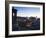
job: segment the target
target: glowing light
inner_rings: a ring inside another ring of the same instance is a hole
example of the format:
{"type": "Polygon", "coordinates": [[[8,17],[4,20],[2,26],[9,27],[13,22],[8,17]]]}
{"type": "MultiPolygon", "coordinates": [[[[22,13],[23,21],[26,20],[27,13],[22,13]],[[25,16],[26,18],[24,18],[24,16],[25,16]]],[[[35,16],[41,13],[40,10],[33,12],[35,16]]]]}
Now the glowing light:
{"type": "Polygon", "coordinates": [[[13,13],[13,16],[15,16],[15,13],[13,13]]]}

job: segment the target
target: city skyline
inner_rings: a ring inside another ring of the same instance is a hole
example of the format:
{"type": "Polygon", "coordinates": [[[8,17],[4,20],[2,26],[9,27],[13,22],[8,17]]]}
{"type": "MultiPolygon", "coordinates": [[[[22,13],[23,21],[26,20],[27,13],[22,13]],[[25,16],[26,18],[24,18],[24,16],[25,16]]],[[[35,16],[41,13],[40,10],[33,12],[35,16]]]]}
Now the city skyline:
{"type": "Polygon", "coordinates": [[[40,17],[40,8],[36,7],[14,7],[14,9],[17,9],[17,16],[24,17],[36,17],[36,15],[39,19],[40,17]]]}

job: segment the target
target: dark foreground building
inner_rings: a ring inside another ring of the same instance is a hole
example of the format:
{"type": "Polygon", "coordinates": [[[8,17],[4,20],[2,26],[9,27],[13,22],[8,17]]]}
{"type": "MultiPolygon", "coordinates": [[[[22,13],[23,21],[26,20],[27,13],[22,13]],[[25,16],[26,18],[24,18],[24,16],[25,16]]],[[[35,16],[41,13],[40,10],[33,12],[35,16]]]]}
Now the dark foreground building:
{"type": "Polygon", "coordinates": [[[30,30],[40,30],[40,19],[38,18],[37,20],[33,18],[34,19],[28,19],[25,17],[17,17],[16,22],[13,26],[14,30],[13,28],[13,31],[19,31],[30,30]]]}

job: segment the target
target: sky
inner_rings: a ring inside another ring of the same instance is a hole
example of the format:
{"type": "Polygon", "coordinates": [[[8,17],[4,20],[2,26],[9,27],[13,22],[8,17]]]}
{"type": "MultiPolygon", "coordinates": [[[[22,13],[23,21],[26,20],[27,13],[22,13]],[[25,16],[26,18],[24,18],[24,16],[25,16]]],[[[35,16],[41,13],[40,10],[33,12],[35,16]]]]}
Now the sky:
{"type": "Polygon", "coordinates": [[[37,17],[35,16],[40,17],[40,8],[36,7],[16,7],[13,9],[17,9],[17,16],[26,17],[32,17],[30,16],[35,17],[37,17]]]}

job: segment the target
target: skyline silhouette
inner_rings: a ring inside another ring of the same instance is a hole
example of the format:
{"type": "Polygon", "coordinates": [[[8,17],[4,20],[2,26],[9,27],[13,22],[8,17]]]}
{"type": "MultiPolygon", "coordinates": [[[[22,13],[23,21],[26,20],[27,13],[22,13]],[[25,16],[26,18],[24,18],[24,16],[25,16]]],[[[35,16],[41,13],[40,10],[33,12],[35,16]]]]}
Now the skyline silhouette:
{"type": "Polygon", "coordinates": [[[39,19],[40,17],[40,8],[30,7],[14,7],[14,9],[17,9],[17,16],[24,17],[36,17],[36,15],[39,19]]]}

